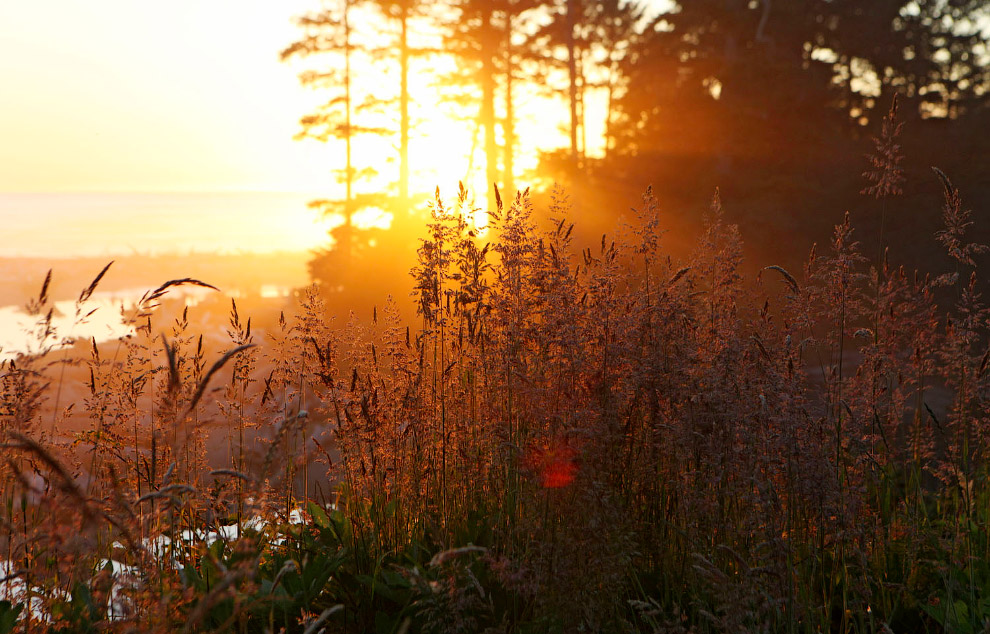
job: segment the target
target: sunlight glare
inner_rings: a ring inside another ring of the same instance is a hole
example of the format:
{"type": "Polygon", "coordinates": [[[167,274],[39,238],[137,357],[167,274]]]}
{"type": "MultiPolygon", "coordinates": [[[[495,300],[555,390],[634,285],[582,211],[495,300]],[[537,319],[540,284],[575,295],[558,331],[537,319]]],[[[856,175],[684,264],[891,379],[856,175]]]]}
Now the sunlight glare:
{"type": "Polygon", "coordinates": [[[386,230],[390,228],[393,220],[393,214],[378,207],[367,207],[355,213],[353,217],[354,226],[360,229],[379,229],[386,230]]]}

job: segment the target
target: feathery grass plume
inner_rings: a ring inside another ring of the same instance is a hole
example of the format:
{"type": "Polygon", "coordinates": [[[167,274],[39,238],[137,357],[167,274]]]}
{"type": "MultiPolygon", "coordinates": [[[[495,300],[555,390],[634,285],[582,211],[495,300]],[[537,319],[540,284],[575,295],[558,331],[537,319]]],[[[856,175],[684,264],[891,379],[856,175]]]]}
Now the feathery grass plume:
{"type": "MultiPolygon", "coordinates": [[[[737,226],[725,222],[720,194],[717,188],[712,199],[705,229],[692,264],[693,279],[706,293],[708,327],[714,344],[724,341],[728,330],[733,330],[738,295],[741,291],[741,277],[739,271],[742,261],[742,242],[737,226]]],[[[715,352],[717,347],[709,350],[715,352]]]]}
{"type": "Polygon", "coordinates": [[[860,192],[878,199],[882,199],[902,193],[901,185],[904,181],[902,165],[903,157],[898,139],[902,131],[903,122],[897,122],[898,97],[896,93],[892,99],[889,112],[883,117],[880,136],[873,137],[874,153],[867,155],[872,168],[862,174],[871,183],[860,192]]]}
{"type": "Polygon", "coordinates": [[[963,207],[962,200],[958,189],[954,187],[950,180],[942,170],[933,166],[932,169],[942,184],[944,200],[942,211],[942,216],[944,227],[936,233],[936,238],[946,249],[949,255],[957,262],[971,266],[976,265],[973,257],[987,252],[990,248],[986,245],[965,241],[965,235],[973,223],[970,219],[971,211],[963,207]]]}

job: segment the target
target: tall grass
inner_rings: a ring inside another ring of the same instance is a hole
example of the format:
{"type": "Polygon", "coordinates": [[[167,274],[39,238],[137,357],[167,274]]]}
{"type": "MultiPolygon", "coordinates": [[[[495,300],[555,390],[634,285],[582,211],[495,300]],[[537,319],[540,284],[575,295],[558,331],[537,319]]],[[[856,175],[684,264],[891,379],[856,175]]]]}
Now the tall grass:
{"type": "MultiPolygon", "coordinates": [[[[665,253],[660,203],[647,191],[632,221],[592,247],[575,246],[569,202],[561,190],[538,218],[525,191],[491,209],[484,233],[475,228],[467,191],[446,204],[437,193],[413,269],[417,323],[401,322],[398,297],[385,300],[371,315],[330,316],[317,289],[300,291],[296,313],[259,332],[232,305],[226,343],[216,344],[194,331],[186,308],[170,316],[160,304],[173,287],[203,282],[175,279],[148,293],[126,318],[135,330],[114,343],[71,346],[52,332],[48,281],[30,307],[38,319],[34,352],[4,363],[0,376],[4,575],[0,631],[469,632],[793,632],[982,631],[990,622],[990,437],[987,433],[988,308],[981,301],[977,257],[985,248],[966,241],[969,216],[948,177],[937,171],[945,196],[945,229],[937,236],[954,262],[954,271],[923,274],[890,265],[880,238],[876,260],[864,256],[847,215],[829,243],[796,274],[770,263],[755,280],[744,277],[742,232],[727,221],[717,191],[696,249],[685,263],[665,253]],[[68,365],[85,366],[83,402],[66,404],[68,365]]],[[[888,156],[871,179],[896,185],[897,161],[888,156]]],[[[896,154],[891,126],[883,151],[896,154]]]]}

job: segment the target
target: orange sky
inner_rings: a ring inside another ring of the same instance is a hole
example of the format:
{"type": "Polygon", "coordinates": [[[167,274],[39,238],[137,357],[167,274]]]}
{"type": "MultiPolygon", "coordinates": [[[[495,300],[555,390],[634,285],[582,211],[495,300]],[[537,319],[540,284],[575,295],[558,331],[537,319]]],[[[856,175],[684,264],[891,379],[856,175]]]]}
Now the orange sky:
{"type": "MultiPolygon", "coordinates": [[[[300,67],[279,63],[277,53],[300,35],[290,18],[318,6],[317,0],[179,0],[152,4],[134,0],[0,2],[0,191],[280,191],[326,193],[333,186],[330,170],[343,166],[340,145],[293,141],[299,118],[321,97],[300,86],[295,75],[300,67]]],[[[414,180],[417,188],[427,192],[437,185],[452,191],[465,175],[466,156],[471,145],[471,126],[447,122],[433,104],[438,97],[425,76],[419,78],[418,115],[431,120],[412,141],[414,180]]],[[[521,148],[523,168],[535,144],[544,147],[563,144],[564,136],[556,126],[546,126],[546,103],[522,97],[518,109],[544,115],[520,123],[520,136],[531,146],[521,148]]],[[[394,158],[389,139],[366,152],[377,159],[379,171],[394,180],[394,158]]],[[[475,173],[483,172],[482,160],[475,155],[475,173]]],[[[594,139],[594,121],[589,120],[589,139],[594,139]]]]}
{"type": "Polygon", "coordinates": [[[307,100],[290,69],[279,63],[276,54],[296,32],[288,19],[310,4],[299,0],[174,0],[165,4],[128,0],[57,0],[42,2],[3,2],[0,10],[0,191],[77,191],[296,190],[315,189],[326,172],[317,147],[291,142],[297,119],[307,100]]]}

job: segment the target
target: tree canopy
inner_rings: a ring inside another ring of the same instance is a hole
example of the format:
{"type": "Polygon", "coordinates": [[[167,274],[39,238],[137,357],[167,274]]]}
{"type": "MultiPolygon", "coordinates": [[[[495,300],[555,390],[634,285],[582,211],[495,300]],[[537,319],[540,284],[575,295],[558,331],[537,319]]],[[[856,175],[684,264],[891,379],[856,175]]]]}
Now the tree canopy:
{"type": "MultiPolygon", "coordinates": [[[[728,213],[756,218],[755,229],[771,245],[790,232],[822,238],[838,210],[856,208],[866,162],[850,167],[847,156],[866,155],[895,94],[900,96],[907,179],[929,167],[911,163],[911,153],[936,135],[950,151],[920,150],[918,162],[941,161],[963,185],[976,170],[957,150],[973,143],[972,129],[986,126],[990,85],[990,9],[981,0],[777,0],[695,0],[664,4],[634,0],[448,0],[421,11],[419,2],[377,2],[381,20],[364,24],[361,38],[398,24],[401,37],[385,37],[376,63],[397,67],[405,79],[411,54],[455,59],[455,79],[437,70],[436,85],[476,118],[486,162],[486,183],[511,186],[518,179],[566,182],[588,208],[617,193],[631,200],[648,185],[682,209],[700,209],[701,193],[720,185],[728,213]],[[537,174],[517,174],[517,122],[528,114],[517,98],[524,89],[557,99],[556,122],[565,133],[559,150],[548,148],[537,174]],[[436,35],[431,46],[412,49],[405,32],[414,13],[417,28],[436,35]],[[829,209],[833,214],[795,213],[798,201],[810,201],[815,211],[829,209]],[[588,105],[596,99],[605,102],[604,114],[588,105]]],[[[409,95],[402,80],[398,136],[400,200],[408,196],[409,95]]],[[[339,21],[300,23],[312,31],[337,34],[299,43],[304,54],[322,46],[341,48],[339,21]]],[[[904,206],[917,209],[929,203],[907,185],[904,206]]],[[[311,76],[332,81],[339,69],[311,76]]],[[[425,191],[448,183],[415,184],[425,191]]],[[[306,121],[326,123],[319,115],[306,121]]]]}

